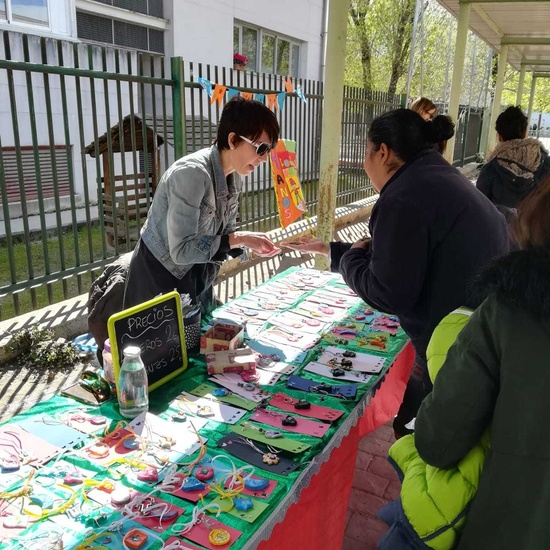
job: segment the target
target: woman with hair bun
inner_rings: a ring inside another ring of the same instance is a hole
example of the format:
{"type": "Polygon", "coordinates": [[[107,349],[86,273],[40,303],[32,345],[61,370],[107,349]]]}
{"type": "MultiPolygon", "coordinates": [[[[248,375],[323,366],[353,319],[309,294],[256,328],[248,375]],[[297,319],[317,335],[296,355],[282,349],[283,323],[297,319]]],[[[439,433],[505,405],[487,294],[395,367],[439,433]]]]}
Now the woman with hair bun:
{"type": "Polygon", "coordinates": [[[447,141],[453,137],[455,133],[455,125],[451,117],[447,115],[437,115],[432,122],[435,127],[434,131],[442,138],[434,145],[434,149],[442,155],[446,153],[447,141]]]}
{"type": "Polygon", "coordinates": [[[288,247],[300,251],[330,255],[331,268],[340,272],[348,285],[364,300],[377,309],[397,315],[415,347],[416,359],[402,405],[394,422],[397,437],[412,432],[411,425],[422,400],[432,388],[426,369],[426,347],[434,328],[444,316],[460,306],[475,307],[480,303],[468,299],[467,285],[492,258],[507,253],[509,244],[506,220],[493,205],[434,149],[434,145],[444,139],[438,125],[426,122],[416,113],[409,109],[398,109],[384,114],[374,120],[369,128],[364,168],[380,197],[373,209],[369,224],[371,238],[361,240],[353,244],[338,242],[327,243],[317,238],[304,238],[298,243],[282,243],[288,247]]]}

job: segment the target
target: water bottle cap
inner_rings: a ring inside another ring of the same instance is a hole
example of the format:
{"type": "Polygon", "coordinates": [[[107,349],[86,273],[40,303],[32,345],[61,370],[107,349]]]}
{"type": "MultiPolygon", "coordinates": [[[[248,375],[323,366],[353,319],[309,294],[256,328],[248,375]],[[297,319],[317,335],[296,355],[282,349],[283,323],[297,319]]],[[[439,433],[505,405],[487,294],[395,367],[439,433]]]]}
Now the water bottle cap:
{"type": "Polygon", "coordinates": [[[111,348],[109,339],[106,339],[104,343],[104,350],[110,353],[111,352],[111,348]]]}
{"type": "Polygon", "coordinates": [[[129,357],[140,356],[141,352],[141,351],[140,347],[136,346],[128,346],[124,348],[123,353],[125,357],[129,357]]]}

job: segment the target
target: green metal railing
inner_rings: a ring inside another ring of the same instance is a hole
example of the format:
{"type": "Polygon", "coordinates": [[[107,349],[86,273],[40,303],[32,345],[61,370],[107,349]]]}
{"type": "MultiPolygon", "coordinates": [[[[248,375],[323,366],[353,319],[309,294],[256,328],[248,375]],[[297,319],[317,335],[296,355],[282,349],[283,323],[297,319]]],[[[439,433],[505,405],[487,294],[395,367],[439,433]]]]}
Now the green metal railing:
{"type": "MultiPolygon", "coordinates": [[[[246,72],[110,48],[52,40],[3,31],[4,57],[0,62],[0,85],[6,84],[10,124],[3,126],[0,138],[0,197],[4,221],[0,231],[0,321],[85,293],[102,268],[123,253],[132,251],[160,175],[177,157],[212,144],[222,107],[211,103],[195,79],[199,76],[235,89],[256,94],[277,93],[285,89],[281,76],[246,72]]],[[[340,207],[374,193],[362,168],[366,129],[374,116],[401,105],[402,97],[346,87],[341,132],[341,154],[337,200],[340,207]]],[[[316,214],[319,171],[319,149],[324,85],[316,81],[299,79],[293,83],[300,86],[308,102],[288,93],[283,110],[277,113],[283,137],[296,140],[298,167],[310,215],[316,214]]],[[[268,231],[279,226],[269,164],[264,164],[244,180],[239,223],[242,229],[268,231]]]]}

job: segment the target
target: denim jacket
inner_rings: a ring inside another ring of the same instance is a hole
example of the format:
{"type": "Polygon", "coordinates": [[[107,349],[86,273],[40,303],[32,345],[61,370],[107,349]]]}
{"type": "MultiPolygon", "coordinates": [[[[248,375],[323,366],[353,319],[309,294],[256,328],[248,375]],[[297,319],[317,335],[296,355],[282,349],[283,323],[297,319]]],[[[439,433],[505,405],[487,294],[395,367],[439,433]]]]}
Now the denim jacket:
{"type": "Polygon", "coordinates": [[[179,159],[169,167],[160,180],[146,221],[141,232],[141,239],[154,256],[176,277],[180,279],[196,264],[209,263],[220,247],[222,234],[229,234],[235,231],[239,196],[242,184],[239,176],[235,173],[225,178],[218,149],[214,146],[196,152],[179,159]]]}

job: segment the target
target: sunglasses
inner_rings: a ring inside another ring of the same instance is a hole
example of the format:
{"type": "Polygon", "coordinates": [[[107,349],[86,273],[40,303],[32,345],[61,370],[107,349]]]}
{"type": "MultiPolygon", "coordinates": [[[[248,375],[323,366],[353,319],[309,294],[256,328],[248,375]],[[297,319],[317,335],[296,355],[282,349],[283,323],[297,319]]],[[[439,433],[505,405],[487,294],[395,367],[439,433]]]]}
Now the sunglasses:
{"type": "Polygon", "coordinates": [[[110,399],[114,395],[107,380],[97,373],[89,370],[86,370],[81,373],[79,381],[80,386],[85,390],[91,393],[96,399],[100,403],[104,402],[110,399]]]}
{"type": "Polygon", "coordinates": [[[274,148],[270,145],[264,142],[255,142],[241,135],[240,138],[251,145],[256,148],[256,152],[258,156],[263,156],[268,153],[274,148]]]}

